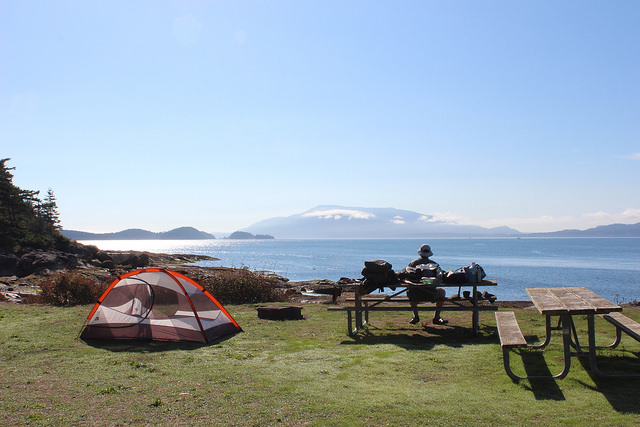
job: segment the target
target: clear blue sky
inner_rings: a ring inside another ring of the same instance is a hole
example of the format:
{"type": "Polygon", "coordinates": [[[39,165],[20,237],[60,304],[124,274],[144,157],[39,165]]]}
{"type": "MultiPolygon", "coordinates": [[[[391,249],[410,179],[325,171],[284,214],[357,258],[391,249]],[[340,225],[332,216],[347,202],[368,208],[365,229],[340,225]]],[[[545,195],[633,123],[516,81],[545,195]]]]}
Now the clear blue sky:
{"type": "Polygon", "coordinates": [[[188,225],[208,232],[233,231],[270,217],[295,215],[322,203],[358,207],[394,207],[484,226],[508,225],[522,231],[544,231],[640,221],[640,1],[190,1],[0,1],[0,156],[12,158],[16,185],[30,190],[55,191],[64,229],[104,232],[136,227],[158,232],[188,225]]]}

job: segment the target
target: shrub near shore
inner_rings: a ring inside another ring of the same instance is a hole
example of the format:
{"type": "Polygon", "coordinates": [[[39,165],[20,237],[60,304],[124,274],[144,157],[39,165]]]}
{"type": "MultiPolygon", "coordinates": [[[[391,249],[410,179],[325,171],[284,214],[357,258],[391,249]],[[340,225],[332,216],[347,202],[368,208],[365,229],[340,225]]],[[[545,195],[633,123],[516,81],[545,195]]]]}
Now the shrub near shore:
{"type": "MultiPolygon", "coordinates": [[[[217,268],[209,268],[205,269],[196,267],[192,269],[184,265],[181,270],[207,290],[222,304],[239,304],[284,301],[281,280],[245,269],[217,268]]],[[[22,303],[38,303],[59,306],[70,306],[95,303],[116,277],[91,275],[80,270],[55,272],[36,283],[41,290],[39,294],[33,294],[23,298],[22,303]]],[[[0,292],[0,301],[6,299],[0,292]]]]}
{"type": "Polygon", "coordinates": [[[217,269],[211,274],[201,279],[199,283],[217,299],[222,304],[236,304],[257,303],[277,301],[282,301],[283,297],[278,288],[281,284],[279,280],[262,274],[253,272],[247,269],[217,269]]]}
{"type": "Polygon", "coordinates": [[[62,272],[45,280],[40,283],[41,293],[38,302],[51,305],[64,306],[88,304],[97,302],[99,298],[108,286],[107,282],[101,281],[96,278],[89,277],[76,272],[62,272]]]}

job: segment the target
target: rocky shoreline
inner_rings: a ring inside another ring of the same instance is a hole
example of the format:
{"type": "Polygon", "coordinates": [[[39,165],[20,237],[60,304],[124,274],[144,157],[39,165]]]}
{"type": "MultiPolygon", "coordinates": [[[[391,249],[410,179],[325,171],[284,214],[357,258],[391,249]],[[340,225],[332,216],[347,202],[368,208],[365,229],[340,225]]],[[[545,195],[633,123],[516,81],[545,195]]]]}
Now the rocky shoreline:
{"type": "MultiPolygon", "coordinates": [[[[39,291],[39,284],[50,276],[66,271],[73,271],[104,282],[110,282],[123,274],[135,269],[151,267],[173,270],[190,277],[203,279],[213,275],[221,270],[234,270],[226,267],[205,267],[194,264],[200,261],[214,261],[218,259],[210,256],[190,254],[169,254],[138,251],[105,251],[95,247],[72,242],[68,251],[48,250],[36,250],[0,251],[0,292],[11,302],[21,302],[30,296],[37,295],[39,291]]],[[[331,280],[323,279],[300,282],[290,282],[287,278],[276,275],[271,272],[253,272],[276,279],[277,286],[289,301],[297,303],[314,303],[335,302],[344,293],[353,292],[354,286],[349,284],[339,285],[331,280]]]]}

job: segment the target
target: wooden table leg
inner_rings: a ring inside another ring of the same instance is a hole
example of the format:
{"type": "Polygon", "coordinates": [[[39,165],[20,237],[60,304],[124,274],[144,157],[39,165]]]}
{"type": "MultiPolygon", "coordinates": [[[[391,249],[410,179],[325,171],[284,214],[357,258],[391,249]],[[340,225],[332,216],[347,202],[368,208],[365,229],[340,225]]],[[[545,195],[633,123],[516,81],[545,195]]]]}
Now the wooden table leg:
{"type": "Polygon", "coordinates": [[[365,325],[369,323],[369,312],[368,308],[369,306],[367,301],[364,301],[363,304],[364,317],[364,321],[363,325],[365,325]]]}
{"type": "Polygon", "coordinates": [[[472,312],[472,322],[473,336],[477,336],[479,332],[479,317],[478,302],[477,287],[475,284],[473,287],[473,305],[474,309],[472,312]]]}
{"type": "Polygon", "coordinates": [[[362,285],[357,285],[355,292],[355,316],[356,330],[360,329],[363,325],[362,312],[362,285]]]}

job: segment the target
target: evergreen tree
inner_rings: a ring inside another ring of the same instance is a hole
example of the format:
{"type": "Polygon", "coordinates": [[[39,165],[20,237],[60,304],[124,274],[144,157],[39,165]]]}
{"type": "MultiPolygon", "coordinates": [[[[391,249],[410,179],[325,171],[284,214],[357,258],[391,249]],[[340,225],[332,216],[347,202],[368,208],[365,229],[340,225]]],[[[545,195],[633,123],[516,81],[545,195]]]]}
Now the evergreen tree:
{"type": "Polygon", "coordinates": [[[60,232],[60,222],[53,190],[49,189],[47,196],[44,202],[39,198],[39,191],[23,190],[13,184],[13,176],[11,172],[16,168],[9,168],[6,163],[11,159],[6,158],[0,160],[0,248],[11,248],[15,246],[28,246],[45,249],[67,246],[68,241],[60,232]]]}
{"type": "Polygon", "coordinates": [[[52,189],[49,187],[47,194],[44,201],[41,205],[41,222],[46,231],[53,234],[55,230],[60,230],[60,223],[59,214],[57,208],[56,199],[52,189]]]}

